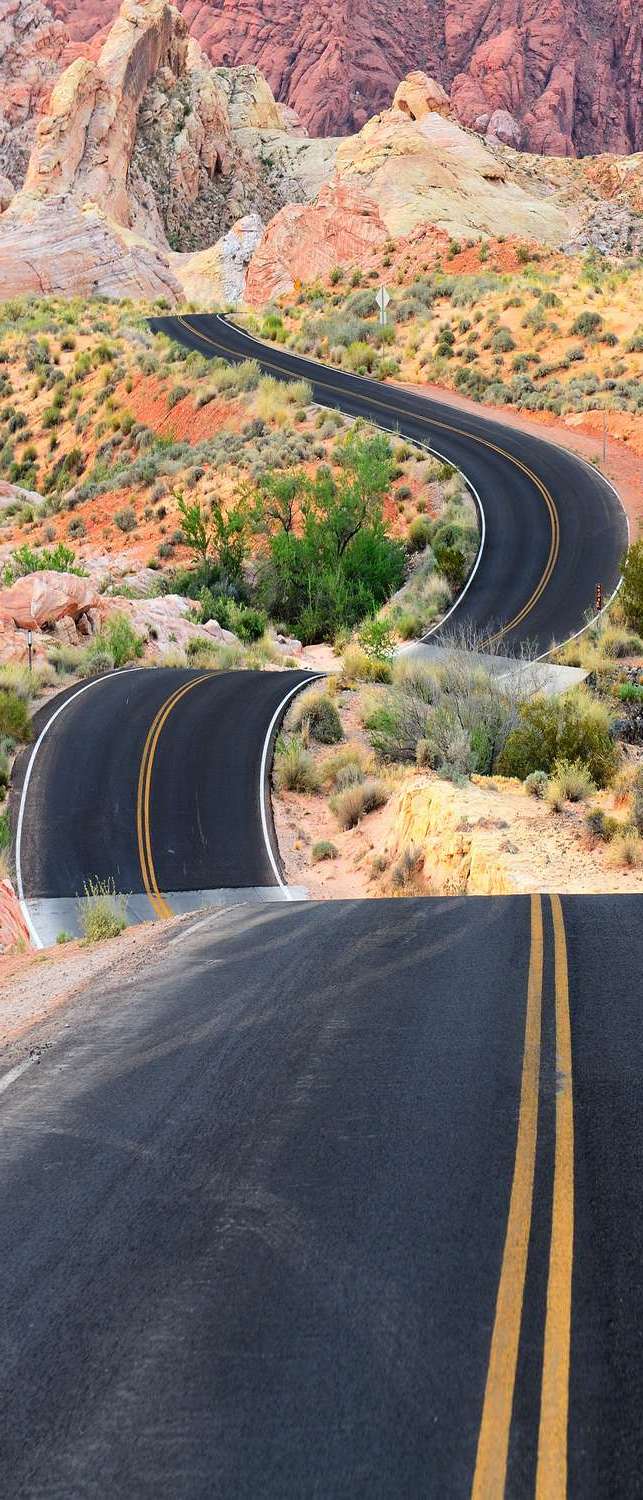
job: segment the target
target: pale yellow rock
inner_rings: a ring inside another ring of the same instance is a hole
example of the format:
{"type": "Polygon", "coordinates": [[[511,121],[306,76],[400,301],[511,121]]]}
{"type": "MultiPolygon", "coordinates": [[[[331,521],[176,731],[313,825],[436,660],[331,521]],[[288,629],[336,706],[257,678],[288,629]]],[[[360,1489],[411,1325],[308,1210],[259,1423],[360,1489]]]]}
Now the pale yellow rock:
{"type": "Polygon", "coordinates": [[[388,851],[394,859],[411,848],[421,851],[424,859],[424,877],[430,889],[440,894],[511,894],[522,888],[498,846],[498,829],[490,827],[488,799],[481,790],[469,788],[465,798],[460,790],[441,780],[428,778],[401,793],[394,812],[393,835],[388,851]],[[481,826],[477,826],[475,816],[477,811],[481,826]]]}
{"type": "Polygon", "coordinates": [[[337,151],[336,170],[340,180],[359,185],[376,201],[391,236],[407,234],[420,223],[431,223],[454,235],[471,236],[514,234],[559,246],[569,235],[570,215],[560,204],[533,193],[513,179],[506,148],[501,156],[455,122],[432,111],[415,121],[398,109],[391,109],[368,121],[358,134],[341,142],[337,151]]]}

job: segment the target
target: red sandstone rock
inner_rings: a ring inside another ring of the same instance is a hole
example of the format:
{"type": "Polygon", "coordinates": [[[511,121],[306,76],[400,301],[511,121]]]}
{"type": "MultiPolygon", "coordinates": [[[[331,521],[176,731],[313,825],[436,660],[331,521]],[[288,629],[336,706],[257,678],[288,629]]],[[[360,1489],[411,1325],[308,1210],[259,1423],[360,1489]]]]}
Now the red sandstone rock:
{"type": "Polygon", "coordinates": [[[259,306],[293,289],[296,281],[307,282],[318,276],[325,277],[335,265],[350,262],[360,265],[373,250],[388,239],[388,232],[375,202],[359,190],[334,181],[322,188],[316,203],[308,205],[294,204],[285,206],[272,220],[250,263],[246,285],[246,301],[259,306]]]}
{"type": "Polygon", "coordinates": [[[50,625],[63,618],[76,619],[88,610],[98,608],[100,600],[90,579],[72,574],[44,570],[18,579],[11,587],[0,591],[0,624],[7,624],[23,630],[40,627],[45,624],[50,625]]]}
{"type": "MultiPolygon", "coordinates": [[[[350,7],[334,0],[177,0],[178,7],[208,56],[217,64],[257,63],[278,98],[294,107],[312,134],[348,133],[360,129],[369,116],[390,104],[398,82],[411,70],[422,68],[450,90],[453,107],[463,122],[485,131],[493,113],[504,110],[516,120],[525,149],[566,155],[629,152],[643,148],[643,14],[640,0],[520,0],[356,0],[350,7]]],[[[75,45],[85,49],[116,13],[116,0],[50,0],[55,14],[66,20],[75,45]]]]}

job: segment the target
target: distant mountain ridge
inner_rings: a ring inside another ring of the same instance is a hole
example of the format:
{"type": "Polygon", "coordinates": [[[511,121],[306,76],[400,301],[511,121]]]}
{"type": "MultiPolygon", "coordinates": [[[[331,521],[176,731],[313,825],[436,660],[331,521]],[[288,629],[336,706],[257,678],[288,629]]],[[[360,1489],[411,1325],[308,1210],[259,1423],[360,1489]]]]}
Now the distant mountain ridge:
{"type": "MultiPolygon", "coordinates": [[[[389,106],[398,81],[418,67],[440,80],[450,94],[453,111],[463,124],[525,150],[550,155],[595,155],[605,151],[625,154],[643,149],[643,10],[639,0],[299,0],[176,0],[192,34],[214,64],[253,63],[261,69],[276,97],[294,108],[312,135],[346,134],[358,130],[371,115],[389,106]]],[[[118,10],[116,0],[49,0],[52,13],[68,24],[73,51],[93,49],[118,10]]]]}

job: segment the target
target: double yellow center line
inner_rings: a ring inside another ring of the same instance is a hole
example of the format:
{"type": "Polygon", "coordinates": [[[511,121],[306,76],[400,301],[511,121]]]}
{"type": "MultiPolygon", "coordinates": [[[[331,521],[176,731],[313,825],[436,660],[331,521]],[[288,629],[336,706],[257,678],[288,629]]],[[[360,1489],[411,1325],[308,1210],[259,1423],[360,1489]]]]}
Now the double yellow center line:
{"type": "Polygon", "coordinates": [[[149,730],[144,746],[138,780],[136,816],[138,853],[144,888],[157,917],[162,918],[172,917],[173,913],[159,887],[153,859],[150,822],[150,799],[154,761],[160,735],[167,720],[174,708],[184,696],[201,683],[207,680],[209,674],[202,674],[175,690],[160,707],[149,730]]]}
{"type": "MultiPolygon", "coordinates": [[[[509,1444],[532,1215],[538,1120],[543,994],[543,960],[544,950],[542,897],[532,895],[530,958],[518,1126],[513,1180],[488,1367],[471,1500],[501,1500],[505,1493],[509,1444]]],[[[556,1039],[556,1126],[552,1223],[551,1227],[536,1479],[536,1500],[563,1500],[567,1492],[567,1441],[569,1390],[574,1196],[574,1141],[571,1040],[567,954],[564,920],[560,897],[550,896],[553,923],[556,1039]]]]}
{"type": "MultiPolygon", "coordinates": [[[[489,639],[491,644],[499,641],[509,632],[523,622],[541,597],[551,578],[558,559],[560,547],[560,524],[557,508],[552,494],[534,471],[521,460],[494,442],[447,422],[431,417],[426,425],[444,430],[473,442],[496,453],[523,473],[533,484],[543,499],[550,521],[550,542],[547,559],[541,576],[530,596],[520,610],[489,639]]],[[[226,346],[194,326],[184,317],[179,315],[176,319],[192,337],[200,339],[221,354],[229,358],[229,351],[226,346]]],[[[393,401],[381,401],[369,392],[366,398],[369,404],[402,419],[412,417],[416,422],[425,420],[394,405],[393,401]]],[[[315,373],[314,380],[316,385],[341,398],[341,389],[332,380],[324,379],[315,373]]],[[[261,364],[281,375],[285,374],[283,366],[261,354],[261,364]]],[[[321,371],[326,371],[329,367],[320,362],[315,361],[321,371]]],[[[260,345],[260,340],[252,340],[260,345]]]]}

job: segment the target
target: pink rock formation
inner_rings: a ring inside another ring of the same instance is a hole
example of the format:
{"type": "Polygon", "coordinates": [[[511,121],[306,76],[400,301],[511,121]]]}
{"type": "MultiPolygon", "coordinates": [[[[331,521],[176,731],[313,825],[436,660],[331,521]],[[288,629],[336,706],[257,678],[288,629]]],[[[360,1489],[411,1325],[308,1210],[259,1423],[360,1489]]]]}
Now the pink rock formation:
{"type": "MultiPolygon", "coordinates": [[[[257,63],[278,97],[293,107],[313,134],[348,133],[360,128],[368,117],[389,105],[399,80],[412,69],[423,68],[451,91],[452,104],[464,123],[472,125],[502,109],[515,119],[527,149],[567,155],[633,151],[643,148],[643,16],[640,0],[452,0],[356,0],[349,6],[336,0],[176,0],[192,32],[210,58],[217,64],[257,63]]],[[[78,45],[84,45],[112,19],[117,0],[51,0],[55,14],[65,19],[78,45]]]]}
{"type": "Polygon", "coordinates": [[[66,617],[76,621],[86,611],[99,608],[100,600],[91,579],[47,569],[18,579],[11,587],[0,591],[0,624],[11,625],[20,630],[38,629],[44,625],[50,625],[66,617]]]}
{"type": "Polygon", "coordinates": [[[246,284],[246,298],[251,304],[261,305],[293,289],[296,281],[307,282],[319,275],[326,276],[336,264],[351,262],[358,264],[376,247],[388,240],[388,232],[375,202],[358,189],[333,181],[323,187],[315,204],[309,205],[294,204],[285,206],[272,220],[250,263],[246,284]]]}
{"type": "Polygon", "coordinates": [[[65,27],[40,0],[0,0],[0,174],[17,188],[21,184],[33,138],[36,120],[45,106],[55,79],[63,65],[63,57],[69,38],[65,27]]]}
{"type": "Polygon", "coordinates": [[[3,878],[0,882],[0,954],[23,948],[28,948],[31,944],[31,938],[16,894],[10,880],[3,878]]]}

